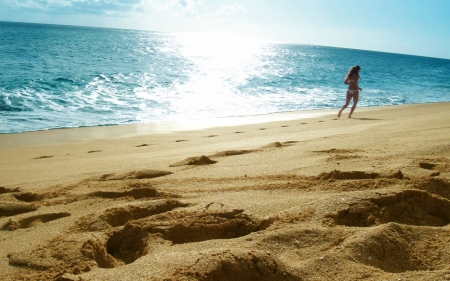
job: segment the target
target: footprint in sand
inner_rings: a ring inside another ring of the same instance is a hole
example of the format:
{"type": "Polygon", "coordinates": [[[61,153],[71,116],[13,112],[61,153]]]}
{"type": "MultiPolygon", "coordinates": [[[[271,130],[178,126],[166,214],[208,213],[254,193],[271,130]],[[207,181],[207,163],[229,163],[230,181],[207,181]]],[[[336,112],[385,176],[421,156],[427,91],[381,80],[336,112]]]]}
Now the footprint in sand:
{"type": "Polygon", "coordinates": [[[153,248],[149,244],[155,243],[161,245],[165,240],[168,245],[173,244],[180,244],[205,241],[215,239],[229,239],[241,237],[249,234],[253,232],[265,229],[271,224],[267,221],[258,219],[243,213],[243,210],[234,209],[219,203],[209,203],[204,206],[196,207],[192,209],[176,209],[170,212],[153,216],[143,220],[138,224],[131,223],[113,232],[106,244],[107,253],[122,261],[126,264],[130,264],[153,248]]]}
{"type": "Polygon", "coordinates": [[[267,145],[260,147],[264,149],[267,148],[277,148],[286,146],[290,146],[296,143],[298,143],[298,141],[287,141],[283,142],[274,142],[267,145]]]}
{"type": "Polygon", "coordinates": [[[352,154],[353,153],[362,151],[356,149],[352,150],[344,149],[330,149],[328,150],[312,151],[316,153],[333,154],[327,158],[326,161],[333,162],[352,159],[360,158],[363,156],[352,154]]]}
{"type": "Polygon", "coordinates": [[[102,181],[111,180],[115,180],[136,179],[148,179],[153,178],[160,177],[172,174],[173,173],[169,171],[151,170],[140,170],[136,171],[133,171],[125,173],[117,174],[105,174],[98,179],[102,181]]]}
{"type": "Polygon", "coordinates": [[[74,231],[102,231],[125,225],[129,221],[137,220],[155,215],[160,214],[173,210],[177,208],[189,206],[190,205],[176,200],[166,199],[161,200],[141,202],[118,207],[108,208],[98,217],[86,216],[81,218],[75,223],[76,225],[74,231]]]}
{"type": "Polygon", "coordinates": [[[64,212],[60,213],[51,213],[36,215],[21,219],[17,220],[11,219],[9,221],[2,229],[15,230],[23,228],[28,228],[35,227],[41,224],[47,223],[47,222],[51,221],[65,217],[70,216],[70,213],[64,212]]]}
{"type": "Polygon", "coordinates": [[[19,188],[11,189],[4,187],[0,186],[0,194],[7,193],[19,192],[19,188]]]}
{"type": "Polygon", "coordinates": [[[439,158],[441,159],[435,159],[431,161],[427,160],[419,163],[419,167],[423,169],[432,170],[445,173],[449,173],[450,171],[450,161],[449,159],[445,159],[439,158]]]}
{"type": "Polygon", "coordinates": [[[219,152],[215,154],[210,156],[211,157],[219,157],[230,156],[241,155],[249,153],[255,152],[255,150],[227,150],[229,151],[225,151],[219,152]]]}
{"type": "Polygon", "coordinates": [[[88,151],[88,153],[94,153],[101,152],[101,150],[90,150],[92,151],[88,151]]]}
{"type": "Polygon", "coordinates": [[[34,159],[43,159],[55,157],[52,155],[43,155],[45,156],[41,156],[33,158],[34,159]]]}
{"type": "Polygon", "coordinates": [[[333,149],[324,150],[314,151],[312,152],[321,153],[339,153],[343,154],[346,153],[350,153],[361,152],[361,150],[355,149],[337,149],[333,148],[333,149]]]}
{"type": "Polygon", "coordinates": [[[188,140],[186,140],[177,140],[174,142],[184,142],[188,140]]]}
{"type": "Polygon", "coordinates": [[[12,195],[12,198],[14,198],[20,201],[26,202],[30,202],[37,201],[42,199],[43,195],[35,193],[29,192],[24,192],[20,191],[20,188],[9,189],[4,187],[0,187],[0,194],[8,194],[12,195]]]}
{"type": "Polygon", "coordinates": [[[147,144],[143,144],[136,146],[137,147],[145,147],[150,145],[147,144]]]}
{"type": "Polygon", "coordinates": [[[126,197],[131,197],[135,199],[150,198],[160,197],[164,194],[157,191],[153,188],[135,188],[137,189],[133,189],[124,191],[97,191],[90,194],[89,193],[89,197],[99,197],[109,199],[121,198],[126,197]]]}
{"type": "Polygon", "coordinates": [[[369,227],[393,222],[402,224],[424,226],[442,227],[450,223],[450,201],[446,199],[432,195],[425,191],[413,190],[405,190],[400,192],[383,194],[373,198],[364,199],[352,204],[348,207],[326,217],[334,221],[335,224],[353,227],[369,227]]]}
{"type": "Polygon", "coordinates": [[[327,180],[331,179],[338,180],[354,180],[367,179],[390,178],[403,179],[404,177],[403,172],[399,171],[391,173],[378,173],[374,172],[356,171],[343,171],[335,170],[331,172],[326,172],[319,174],[316,178],[320,180],[327,180]]]}
{"type": "Polygon", "coordinates": [[[100,217],[114,227],[125,225],[128,221],[135,220],[167,212],[177,208],[189,206],[189,204],[185,203],[175,200],[161,200],[163,201],[151,202],[146,202],[142,204],[129,205],[124,207],[111,208],[106,210],[100,217]]]}

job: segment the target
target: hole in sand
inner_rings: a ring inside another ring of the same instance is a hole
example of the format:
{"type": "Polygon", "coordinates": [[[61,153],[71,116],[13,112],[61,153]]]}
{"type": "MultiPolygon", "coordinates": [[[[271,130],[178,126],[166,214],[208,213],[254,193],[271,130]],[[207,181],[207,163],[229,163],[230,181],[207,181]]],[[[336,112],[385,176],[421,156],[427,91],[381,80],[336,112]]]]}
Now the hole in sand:
{"type": "Polygon", "coordinates": [[[267,228],[270,224],[265,221],[260,221],[242,213],[242,210],[230,209],[224,209],[222,204],[216,203],[212,203],[207,205],[205,209],[195,212],[168,212],[151,218],[151,220],[141,221],[135,221],[128,223],[121,229],[113,233],[108,240],[106,244],[107,252],[114,257],[128,264],[133,262],[138,258],[146,254],[151,246],[148,241],[160,240],[159,244],[164,243],[160,241],[170,242],[174,244],[197,242],[215,239],[231,239],[247,235],[253,232],[267,228]]]}
{"type": "Polygon", "coordinates": [[[92,239],[85,242],[81,248],[82,253],[87,257],[88,257],[92,260],[95,260],[99,268],[112,268],[124,265],[123,262],[117,260],[107,253],[106,250],[101,241],[92,239]]]}
{"type": "Polygon", "coordinates": [[[430,163],[426,163],[422,162],[418,164],[420,165],[419,166],[424,169],[433,170],[436,166],[436,164],[430,163]]]}
{"type": "Polygon", "coordinates": [[[365,227],[383,224],[390,222],[394,222],[402,224],[424,226],[444,226],[450,223],[450,201],[430,194],[426,192],[415,190],[406,190],[395,194],[383,195],[379,197],[361,201],[357,204],[353,205],[346,209],[340,211],[334,215],[327,215],[331,218],[339,225],[365,227]]]}
{"type": "Polygon", "coordinates": [[[14,220],[10,219],[8,223],[5,225],[3,229],[14,230],[24,228],[28,228],[35,227],[41,224],[61,218],[65,217],[70,216],[70,213],[64,212],[62,213],[54,213],[42,214],[29,217],[18,220],[14,220]]]}
{"type": "Polygon", "coordinates": [[[435,194],[436,194],[449,200],[450,200],[450,180],[443,178],[435,178],[425,177],[414,181],[412,186],[418,189],[425,190],[430,193],[435,194]]]}

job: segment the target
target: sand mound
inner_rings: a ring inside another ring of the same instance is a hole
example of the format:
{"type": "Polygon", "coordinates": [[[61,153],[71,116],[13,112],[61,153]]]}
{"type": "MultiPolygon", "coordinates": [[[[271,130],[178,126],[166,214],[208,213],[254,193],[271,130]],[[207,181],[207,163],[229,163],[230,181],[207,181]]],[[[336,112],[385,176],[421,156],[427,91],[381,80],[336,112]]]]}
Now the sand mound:
{"type": "Polygon", "coordinates": [[[343,245],[348,259],[356,261],[369,266],[373,266],[387,272],[399,272],[429,270],[446,270],[450,261],[450,256],[445,252],[450,250],[450,232],[447,230],[432,228],[419,228],[393,223],[389,223],[375,228],[370,231],[348,238],[343,245]],[[434,250],[430,251],[432,247],[434,250]]]}
{"type": "Polygon", "coordinates": [[[13,216],[19,214],[30,212],[31,212],[37,209],[34,205],[23,202],[0,201],[0,217],[5,216],[13,216]]]}
{"type": "Polygon", "coordinates": [[[217,163],[217,161],[211,160],[209,157],[205,156],[202,156],[198,157],[191,157],[179,162],[169,165],[169,167],[175,167],[189,165],[206,165],[213,164],[217,163]]]}
{"type": "Polygon", "coordinates": [[[239,280],[244,281],[288,280],[297,281],[304,280],[292,272],[293,270],[288,268],[281,263],[267,252],[255,250],[251,251],[245,251],[233,249],[231,250],[217,250],[199,254],[196,263],[188,268],[180,268],[175,278],[191,280],[207,281],[226,280],[230,280],[230,276],[239,276],[239,280]]]}

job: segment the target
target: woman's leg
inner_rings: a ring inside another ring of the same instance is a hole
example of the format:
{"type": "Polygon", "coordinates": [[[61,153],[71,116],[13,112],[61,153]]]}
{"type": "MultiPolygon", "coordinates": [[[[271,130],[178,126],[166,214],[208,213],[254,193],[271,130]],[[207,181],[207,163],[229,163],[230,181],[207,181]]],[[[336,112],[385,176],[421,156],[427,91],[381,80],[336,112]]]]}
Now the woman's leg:
{"type": "Polygon", "coordinates": [[[348,106],[351,100],[352,96],[352,94],[350,94],[347,90],[346,101],[346,102],[341,109],[338,114],[339,119],[341,115],[343,110],[348,106]]]}
{"type": "Polygon", "coordinates": [[[353,96],[353,105],[352,107],[349,115],[348,118],[351,118],[351,116],[355,109],[359,99],[359,91],[358,91],[354,93],[353,96]]]}

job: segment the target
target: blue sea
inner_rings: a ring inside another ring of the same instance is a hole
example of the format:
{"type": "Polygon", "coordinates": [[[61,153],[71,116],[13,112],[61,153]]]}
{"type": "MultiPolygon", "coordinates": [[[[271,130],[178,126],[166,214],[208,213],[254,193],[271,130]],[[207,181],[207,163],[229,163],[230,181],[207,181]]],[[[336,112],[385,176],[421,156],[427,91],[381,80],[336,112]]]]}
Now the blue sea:
{"type": "Polygon", "coordinates": [[[129,30],[21,23],[0,22],[0,133],[13,133],[60,128],[146,123],[185,120],[204,120],[214,118],[244,116],[320,109],[339,108],[343,105],[347,86],[342,83],[350,66],[361,65],[360,85],[363,89],[358,106],[374,106],[442,102],[450,102],[450,60],[379,52],[308,45],[261,42],[225,37],[195,34],[179,34],[129,30]]]}

